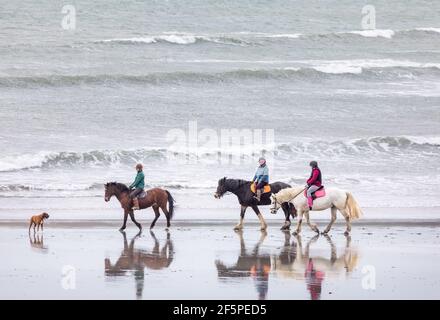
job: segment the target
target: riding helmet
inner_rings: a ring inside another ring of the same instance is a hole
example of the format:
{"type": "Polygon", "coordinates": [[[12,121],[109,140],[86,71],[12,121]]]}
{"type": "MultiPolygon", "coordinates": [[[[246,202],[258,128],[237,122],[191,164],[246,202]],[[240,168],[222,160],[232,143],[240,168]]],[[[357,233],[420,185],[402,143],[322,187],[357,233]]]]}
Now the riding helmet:
{"type": "Polygon", "coordinates": [[[318,166],[318,165],[317,161],[311,161],[309,165],[313,168],[319,167],[318,166]]]}

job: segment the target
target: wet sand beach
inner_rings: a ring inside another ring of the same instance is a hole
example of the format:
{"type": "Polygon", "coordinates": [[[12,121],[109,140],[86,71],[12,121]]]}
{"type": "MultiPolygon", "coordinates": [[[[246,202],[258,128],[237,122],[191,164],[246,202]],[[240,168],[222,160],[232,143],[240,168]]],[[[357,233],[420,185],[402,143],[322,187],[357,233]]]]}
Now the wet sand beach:
{"type": "Polygon", "coordinates": [[[21,221],[2,220],[0,224],[0,250],[3,258],[0,267],[0,299],[236,299],[439,299],[440,235],[437,222],[432,220],[402,224],[391,221],[375,222],[367,219],[354,225],[351,237],[344,237],[344,224],[336,224],[328,237],[315,235],[305,225],[300,238],[279,230],[280,223],[270,220],[267,232],[259,232],[257,221],[250,219],[242,232],[233,232],[233,220],[210,220],[176,221],[170,230],[166,232],[162,221],[151,233],[145,222],[142,235],[130,222],[125,233],[119,233],[119,220],[73,220],[54,220],[48,222],[44,232],[28,235],[27,228],[21,221]]]}

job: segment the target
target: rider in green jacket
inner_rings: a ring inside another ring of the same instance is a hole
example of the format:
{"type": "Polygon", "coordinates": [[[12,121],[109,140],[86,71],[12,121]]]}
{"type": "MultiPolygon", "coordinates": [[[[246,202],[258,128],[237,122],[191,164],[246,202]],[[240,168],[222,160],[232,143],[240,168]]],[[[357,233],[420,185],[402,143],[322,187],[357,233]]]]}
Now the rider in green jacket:
{"type": "Polygon", "coordinates": [[[137,197],[144,191],[145,184],[144,179],[145,179],[143,171],[143,166],[139,162],[136,166],[137,174],[134,181],[130,186],[130,190],[135,189],[130,192],[130,196],[133,200],[133,210],[139,210],[139,201],[137,197]]]}

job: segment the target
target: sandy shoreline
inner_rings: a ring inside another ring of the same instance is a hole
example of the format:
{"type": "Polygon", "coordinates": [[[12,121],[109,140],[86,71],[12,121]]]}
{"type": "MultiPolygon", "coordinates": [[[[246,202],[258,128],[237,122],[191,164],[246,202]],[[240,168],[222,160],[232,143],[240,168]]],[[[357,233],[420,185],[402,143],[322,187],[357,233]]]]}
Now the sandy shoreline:
{"type": "MultiPolygon", "coordinates": [[[[268,225],[267,231],[262,233],[255,214],[248,213],[243,232],[233,232],[233,226],[237,223],[238,213],[233,209],[181,209],[177,213],[169,231],[165,230],[165,218],[161,217],[152,233],[149,229],[153,214],[148,210],[136,214],[143,227],[141,235],[132,222],[128,219],[126,233],[117,232],[123,221],[120,209],[109,215],[110,210],[104,210],[95,216],[87,210],[77,211],[75,215],[51,211],[51,218],[46,222],[44,232],[28,233],[28,213],[18,210],[0,213],[0,253],[7,257],[0,266],[0,299],[278,299],[439,299],[440,278],[437,271],[440,266],[440,220],[437,208],[388,208],[365,210],[365,218],[353,222],[351,237],[344,237],[345,221],[339,216],[328,237],[318,236],[305,224],[300,237],[291,235],[297,221],[293,221],[290,233],[278,230],[284,222],[283,215],[264,214],[268,225]],[[74,289],[65,288],[64,277],[69,269],[74,270],[74,289]],[[374,289],[365,288],[365,278],[370,272],[374,277],[374,289]]],[[[312,219],[322,231],[329,221],[329,212],[312,214],[312,219]]]]}
{"type": "Polygon", "coordinates": [[[329,237],[317,236],[305,226],[300,237],[278,230],[278,225],[270,226],[267,233],[258,231],[258,224],[251,223],[242,233],[233,232],[232,225],[220,224],[176,225],[167,233],[161,224],[152,232],[145,230],[141,235],[133,225],[128,225],[126,233],[117,232],[118,222],[113,221],[97,226],[88,222],[82,227],[74,220],[71,224],[48,225],[44,232],[28,235],[26,228],[0,225],[0,253],[9,257],[0,264],[0,299],[7,299],[373,299],[438,299],[440,280],[437,270],[440,266],[440,232],[437,227],[415,226],[384,226],[354,227],[350,238],[343,236],[344,225],[335,225],[329,237]],[[66,287],[70,282],[64,280],[72,269],[74,287],[66,287]],[[374,287],[365,287],[365,278],[371,273],[374,287]]]}
{"type": "MultiPolygon", "coordinates": [[[[391,219],[378,220],[370,219],[368,220],[357,220],[352,223],[353,228],[360,227],[389,227],[393,226],[412,227],[440,227],[440,219],[415,219],[411,220],[391,219]]],[[[67,219],[57,220],[53,219],[45,223],[45,228],[95,228],[120,227],[122,223],[122,219],[114,219],[110,220],[100,219],[79,219],[71,220],[67,219]]],[[[226,227],[235,225],[238,221],[228,219],[216,220],[212,219],[210,220],[178,220],[172,221],[172,227],[208,227],[213,226],[226,227]]],[[[1,219],[0,222],[0,227],[17,228],[28,228],[28,221],[12,220],[1,219]]],[[[260,222],[251,220],[245,223],[245,227],[258,227],[260,222]]],[[[267,225],[272,228],[281,226],[282,222],[270,220],[267,225]]],[[[146,230],[149,226],[151,220],[145,219],[136,220],[141,223],[146,230]]],[[[322,219],[313,219],[319,225],[323,226],[329,221],[322,219]]],[[[341,219],[334,224],[339,226],[346,225],[344,221],[341,219]]],[[[158,221],[156,227],[163,227],[166,223],[163,221],[158,221]]],[[[135,227],[131,221],[127,221],[127,227],[135,227]]],[[[292,228],[295,226],[296,220],[292,224],[292,228]]]]}

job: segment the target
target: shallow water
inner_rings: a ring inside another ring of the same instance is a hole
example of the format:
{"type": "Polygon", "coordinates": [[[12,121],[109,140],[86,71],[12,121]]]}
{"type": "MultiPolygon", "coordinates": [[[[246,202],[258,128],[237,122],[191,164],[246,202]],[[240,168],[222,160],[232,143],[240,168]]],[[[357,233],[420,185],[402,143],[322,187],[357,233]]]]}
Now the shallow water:
{"type": "Polygon", "coordinates": [[[267,233],[257,232],[257,226],[251,224],[241,233],[232,232],[231,225],[213,225],[177,227],[166,233],[161,225],[152,233],[146,230],[140,235],[136,235],[137,230],[130,226],[125,234],[121,234],[114,228],[48,228],[42,233],[29,237],[26,229],[0,227],[0,251],[2,258],[0,269],[0,299],[32,298],[79,299],[105,298],[112,299],[334,299],[439,299],[440,235],[439,229],[423,227],[356,227],[350,239],[342,235],[343,226],[335,226],[330,237],[316,236],[305,228],[302,237],[298,238],[270,227],[267,233]]]}

